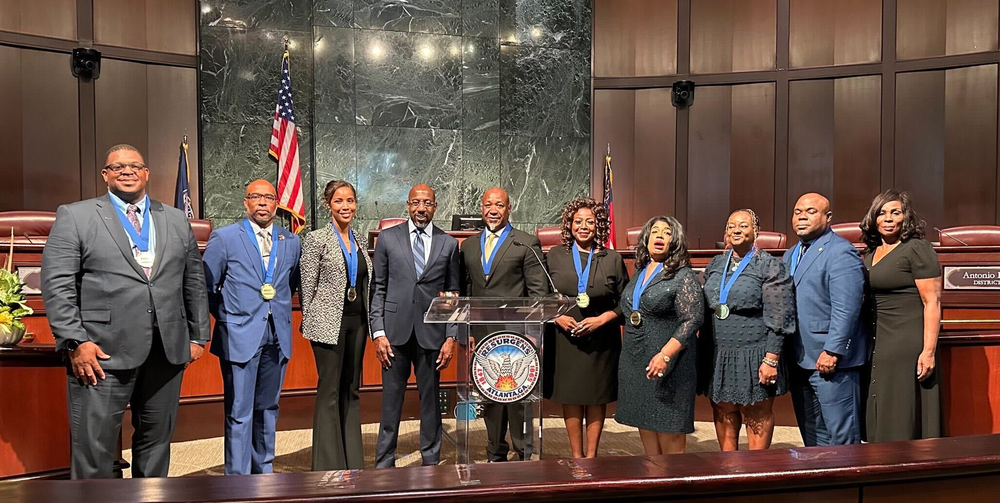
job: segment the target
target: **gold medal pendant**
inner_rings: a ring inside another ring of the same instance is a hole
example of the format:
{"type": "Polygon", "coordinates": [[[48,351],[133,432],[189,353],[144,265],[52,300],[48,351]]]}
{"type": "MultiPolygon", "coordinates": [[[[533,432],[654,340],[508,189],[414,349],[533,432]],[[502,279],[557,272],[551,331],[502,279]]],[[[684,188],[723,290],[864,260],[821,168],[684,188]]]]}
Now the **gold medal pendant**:
{"type": "Polygon", "coordinates": [[[723,320],[729,317],[730,311],[726,304],[720,304],[715,310],[715,315],[718,319],[723,320]]]}
{"type": "Polygon", "coordinates": [[[141,251],[137,253],[136,260],[140,266],[146,268],[151,268],[154,263],[154,256],[152,252],[148,251],[143,252],[141,251]]]}
{"type": "Polygon", "coordinates": [[[630,322],[632,326],[639,326],[641,323],[641,316],[639,312],[637,311],[633,311],[635,312],[632,312],[629,318],[629,322],[630,322]]]}
{"type": "Polygon", "coordinates": [[[354,302],[357,298],[357,291],[355,287],[350,287],[347,293],[347,297],[346,297],[349,302],[354,302]]]}
{"type": "Polygon", "coordinates": [[[590,303],[590,299],[588,295],[584,292],[580,292],[576,298],[576,302],[579,307],[584,308],[588,307],[590,303]]]}
{"type": "Polygon", "coordinates": [[[274,287],[271,284],[267,283],[262,286],[260,290],[262,298],[269,301],[275,297],[276,291],[274,287]]]}

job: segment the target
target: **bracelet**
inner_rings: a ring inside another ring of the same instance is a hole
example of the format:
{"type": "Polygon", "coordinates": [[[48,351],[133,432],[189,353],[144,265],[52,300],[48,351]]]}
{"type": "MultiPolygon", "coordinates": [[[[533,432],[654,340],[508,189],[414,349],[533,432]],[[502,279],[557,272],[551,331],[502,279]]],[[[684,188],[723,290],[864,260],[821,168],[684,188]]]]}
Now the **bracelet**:
{"type": "Polygon", "coordinates": [[[671,360],[671,359],[668,355],[661,353],[660,354],[665,362],[668,366],[671,360]]]}
{"type": "Polygon", "coordinates": [[[778,360],[770,358],[765,356],[762,361],[763,363],[775,368],[778,366],[778,360]]]}

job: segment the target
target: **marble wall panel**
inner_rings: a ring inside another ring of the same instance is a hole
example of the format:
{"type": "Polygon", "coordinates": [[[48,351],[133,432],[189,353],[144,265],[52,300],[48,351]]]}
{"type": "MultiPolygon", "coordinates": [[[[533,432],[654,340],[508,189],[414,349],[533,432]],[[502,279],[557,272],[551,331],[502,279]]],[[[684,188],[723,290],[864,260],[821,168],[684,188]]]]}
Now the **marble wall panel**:
{"type": "Polygon", "coordinates": [[[463,96],[463,129],[481,131],[500,130],[500,49],[496,39],[463,37],[463,48],[462,86],[463,96]]]}
{"type": "Polygon", "coordinates": [[[355,0],[355,10],[354,14],[355,26],[364,29],[458,35],[462,33],[462,17],[461,2],[452,0],[355,0]]]}
{"type": "Polygon", "coordinates": [[[313,0],[313,14],[312,25],[317,26],[337,27],[350,28],[354,26],[354,9],[353,0],[313,0]]]}
{"type": "Polygon", "coordinates": [[[354,36],[355,30],[343,28],[315,27],[314,32],[314,43],[313,47],[315,80],[315,119],[316,123],[335,124],[355,124],[354,77],[354,65],[355,59],[354,36]]]}
{"type": "Polygon", "coordinates": [[[479,213],[481,209],[480,204],[483,193],[489,188],[501,185],[500,136],[499,132],[483,132],[466,130],[462,132],[463,140],[463,147],[462,168],[449,194],[438,196],[455,199],[456,213],[479,213]]]}
{"type": "Polygon", "coordinates": [[[591,39],[592,11],[591,0],[499,0],[500,36],[503,43],[532,46],[540,46],[584,50],[590,51],[591,39]]]}
{"type": "Polygon", "coordinates": [[[590,137],[590,74],[589,51],[575,51],[559,49],[530,47],[502,46],[501,51],[501,124],[503,134],[530,136],[559,136],[590,137]]]}
{"type": "Polygon", "coordinates": [[[406,197],[412,185],[425,182],[437,191],[439,204],[438,211],[441,215],[450,215],[455,212],[456,199],[444,196],[450,193],[452,186],[456,183],[462,159],[462,131],[421,128],[375,127],[357,127],[357,161],[359,208],[359,218],[377,220],[381,218],[406,216],[406,197]]]}
{"type": "Polygon", "coordinates": [[[590,139],[567,137],[547,137],[543,138],[512,136],[502,136],[501,143],[502,181],[501,185],[510,195],[513,208],[512,221],[553,225],[557,223],[566,202],[589,194],[590,184],[590,139]]]}
{"type": "Polygon", "coordinates": [[[499,36],[499,19],[500,0],[462,0],[462,23],[464,36],[498,38],[499,36]]]}
{"type": "Polygon", "coordinates": [[[312,0],[201,0],[201,26],[206,27],[222,27],[243,30],[284,30],[307,31],[311,25],[312,0]]]}
{"type": "Polygon", "coordinates": [[[356,124],[363,125],[456,129],[461,127],[462,72],[462,38],[455,36],[361,30],[357,34],[355,46],[356,60],[356,124]]]}
{"type": "Polygon", "coordinates": [[[321,221],[329,215],[323,198],[323,194],[326,184],[333,180],[345,180],[357,186],[358,182],[356,162],[356,127],[352,125],[339,125],[317,124],[314,130],[316,138],[316,149],[315,190],[314,205],[316,209],[317,220],[321,221]]]}
{"type": "Polygon", "coordinates": [[[284,35],[289,37],[290,66],[297,120],[300,126],[307,126],[312,121],[310,116],[313,91],[313,65],[312,50],[313,42],[311,33],[266,30],[248,31],[202,27],[201,47],[202,121],[235,124],[269,124],[273,119],[280,81],[280,72],[284,35]]]}

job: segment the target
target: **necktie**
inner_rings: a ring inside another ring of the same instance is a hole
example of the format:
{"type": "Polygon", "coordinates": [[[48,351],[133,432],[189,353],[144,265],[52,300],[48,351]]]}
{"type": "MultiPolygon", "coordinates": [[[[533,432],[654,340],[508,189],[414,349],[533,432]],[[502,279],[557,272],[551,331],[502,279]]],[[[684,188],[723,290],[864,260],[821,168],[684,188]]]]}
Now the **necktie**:
{"type": "Polygon", "coordinates": [[[423,238],[424,234],[423,230],[418,228],[413,231],[415,236],[413,243],[413,248],[414,262],[417,278],[421,276],[425,266],[425,250],[423,238]]]}
{"type": "Polygon", "coordinates": [[[272,245],[271,236],[268,232],[263,229],[261,229],[258,234],[260,236],[262,245],[261,248],[262,260],[267,260],[270,256],[272,245]]]}
{"type": "Polygon", "coordinates": [[[810,244],[804,243],[801,244],[798,257],[798,262],[801,263],[801,260],[810,244]]]}
{"type": "Polygon", "coordinates": [[[490,232],[487,236],[486,244],[485,257],[487,261],[493,254],[497,239],[498,239],[496,235],[490,232]]]}
{"type": "MultiPolygon", "coordinates": [[[[126,215],[128,219],[134,227],[137,233],[141,233],[141,224],[137,214],[139,210],[137,206],[131,203],[127,208],[126,215]]],[[[151,268],[147,267],[141,267],[148,279],[151,273],[151,268]]],[[[138,247],[133,246],[133,251],[134,255],[138,255],[138,247]]]]}

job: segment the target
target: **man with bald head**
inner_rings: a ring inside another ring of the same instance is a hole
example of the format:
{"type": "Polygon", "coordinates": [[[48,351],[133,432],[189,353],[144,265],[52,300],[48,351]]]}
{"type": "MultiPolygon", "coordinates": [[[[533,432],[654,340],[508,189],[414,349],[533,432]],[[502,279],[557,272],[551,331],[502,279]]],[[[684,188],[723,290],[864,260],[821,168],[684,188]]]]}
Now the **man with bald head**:
{"type": "Polygon", "coordinates": [[[131,404],[134,433],[132,439],[132,477],[168,476],[171,442],[185,365],[199,358],[210,335],[201,254],[185,213],[148,197],[146,189],[150,171],[137,148],[120,143],[109,150],[101,172],[109,192],[101,197],[60,206],[42,256],[42,295],[57,350],[66,352],[68,368],[68,405],[71,429],[71,477],[75,479],[121,476],[114,472],[115,452],[125,408],[131,404]]]}
{"type": "Polygon", "coordinates": [[[454,327],[438,324],[424,324],[423,316],[438,295],[457,295],[460,289],[460,266],[457,240],[431,223],[437,208],[435,191],[426,184],[417,184],[409,192],[406,204],[409,216],[407,223],[382,230],[376,242],[372,263],[373,273],[373,294],[369,318],[377,356],[382,366],[382,401],[381,422],[376,448],[376,468],[394,467],[402,407],[411,366],[415,372],[420,404],[420,450],[423,465],[437,465],[440,460],[442,429],[439,401],[440,372],[450,364],[455,352],[454,327]]]}
{"type": "MultiPolygon", "coordinates": [[[[508,194],[501,187],[492,187],[484,193],[481,200],[481,213],[486,226],[485,230],[464,240],[461,246],[462,261],[464,270],[464,291],[466,295],[480,297],[542,297],[549,293],[546,275],[538,258],[542,253],[540,243],[536,236],[513,228],[509,222],[512,208],[508,194]]],[[[506,404],[492,403],[484,406],[484,418],[488,435],[487,458],[489,462],[507,461],[511,443],[520,461],[530,454],[531,435],[526,435],[525,422],[531,422],[530,414],[526,418],[524,403],[506,404]],[[506,439],[509,425],[511,440],[509,445],[506,439]]]]}
{"type": "Polygon", "coordinates": [[[791,340],[790,386],[796,415],[805,446],[860,443],[861,400],[860,387],[861,370],[867,360],[867,341],[860,317],[864,293],[865,269],[858,251],[851,243],[835,234],[830,228],[832,213],[829,200],[818,193],[807,193],[799,198],[793,210],[792,225],[800,241],[784,254],[783,261],[789,265],[796,289],[797,324],[798,332],[791,340]]]}
{"type": "Polygon", "coordinates": [[[247,218],[212,232],[204,254],[204,268],[208,291],[209,308],[216,321],[210,352],[219,357],[224,387],[225,433],[225,474],[271,473],[274,455],[275,429],[278,413],[278,403],[286,365],[292,355],[291,298],[299,282],[300,239],[274,222],[277,206],[277,197],[275,187],[267,180],[255,180],[247,186],[243,202],[247,218]]]}

